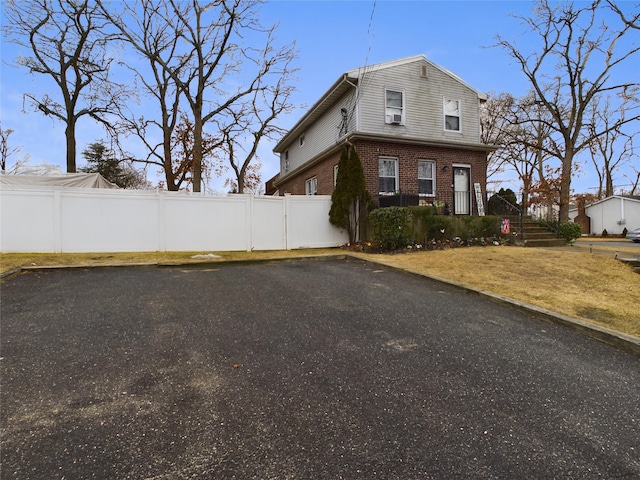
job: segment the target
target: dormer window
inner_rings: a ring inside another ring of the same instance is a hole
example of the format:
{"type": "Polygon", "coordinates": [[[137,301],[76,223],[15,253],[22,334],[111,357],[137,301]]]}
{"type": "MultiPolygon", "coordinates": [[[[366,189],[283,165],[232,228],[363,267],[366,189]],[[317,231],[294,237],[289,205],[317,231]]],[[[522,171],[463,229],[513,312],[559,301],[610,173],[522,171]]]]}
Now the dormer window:
{"type": "Polygon", "coordinates": [[[461,130],[460,123],[460,101],[448,98],[445,98],[443,107],[444,115],[444,129],[447,131],[455,131],[459,132],[461,130]]]}
{"type": "Polygon", "coordinates": [[[403,91],[387,89],[385,92],[386,100],[385,107],[385,123],[400,125],[404,124],[404,93],[403,91]]]}

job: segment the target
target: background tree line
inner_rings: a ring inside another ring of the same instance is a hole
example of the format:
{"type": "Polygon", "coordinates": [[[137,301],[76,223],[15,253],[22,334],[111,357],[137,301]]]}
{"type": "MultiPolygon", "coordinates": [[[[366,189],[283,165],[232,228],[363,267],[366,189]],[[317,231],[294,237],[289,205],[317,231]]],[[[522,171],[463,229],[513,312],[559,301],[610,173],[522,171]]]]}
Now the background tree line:
{"type": "Polygon", "coordinates": [[[538,0],[530,17],[520,17],[527,37],[535,40],[528,49],[521,46],[522,41],[497,37],[497,46],[504,49],[528,80],[531,89],[525,96],[517,98],[508,93],[493,94],[483,107],[482,138],[485,143],[498,145],[498,149],[489,156],[489,179],[508,168],[516,172],[521,183],[523,209],[527,209],[531,203],[559,206],[559,219],[566,222],[571,198],[571,180],[578,174],[585,159],[594,165],[599,179],[598,191],[591,194],[595,199],[613,195],[617,172],[623,164],[629,164],[635,177],[625,179],[630,195],[637,191],[640,178],[640,163],[636,145],[640,128],[640,75],[620,81],[612,80],[617,67],[624,62],[640,63],[640,4],[625,5],[628,14],[612,0],[598,0],[587,2],[554,2],[538,0]],[[614,12],[615,22],[606,22],[603,14],[614,12]]]}
{"type": "MultiPolygon", "coordinates": [[[[30,54],[17,59],[17,65],[54,81],[55,89],[41,97],[26,92],[25,100],[33,110],[65,123],[67,172],[77,172],[76,133],[78,122],[88,117],[102,124],[120,159],[159,167],[163,173],[163,183],[169,191],[189,187],[198,193],[206,176],[231,174],[226,183],[237,192],[257,188],[259,181],[258,141],[284,133],[274,121],[281,113],[290,111],[295,54],[295,44],[280,45],[275,40],[276,25],[264,26],[259,23],[259,0],[139,0],[128,2],[112,2],[100,0],[22,0],[7,2],[5,34],[30,54]],[[135,139],[145,146],[146,158],[135,158],[122,147],[124,139],[135,139]]],[[[92,156],[101,142],[95,142],[83,153],[92,156]]]]}

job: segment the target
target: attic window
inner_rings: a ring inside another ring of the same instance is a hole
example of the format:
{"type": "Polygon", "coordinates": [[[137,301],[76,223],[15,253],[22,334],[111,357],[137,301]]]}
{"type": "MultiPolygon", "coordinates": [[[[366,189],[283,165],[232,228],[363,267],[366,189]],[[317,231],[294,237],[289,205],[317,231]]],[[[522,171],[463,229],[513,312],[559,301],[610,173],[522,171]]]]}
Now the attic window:
{"type": "Polygon", "coordinates": [[[299,138],[299,145],[300,147],[304,146],[306,138],[304,133],[299,138]]]}
{"type": "Polygon", "coordinates": [[[387,89],[385,92],[386,101],[385,118],[385,123],[390,124],[404,124],[404,93],[403,91],[387,89]]]}

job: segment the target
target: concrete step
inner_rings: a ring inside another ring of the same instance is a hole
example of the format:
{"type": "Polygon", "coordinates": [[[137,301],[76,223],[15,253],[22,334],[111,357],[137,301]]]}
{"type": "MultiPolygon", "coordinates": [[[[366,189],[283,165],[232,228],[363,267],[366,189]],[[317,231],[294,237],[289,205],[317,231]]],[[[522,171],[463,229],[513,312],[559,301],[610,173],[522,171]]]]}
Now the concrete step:
{"type": "Polygon", "coordinates": [[[525,236],[530,235],[545,235],[556,238],[554,237],[557,235],[553,232],[551,232],[545,228],[525,228],[524,230],[524,234],[525,236]]]}
{"type": "Polygon", "coordinates": [[[554,234],[553,238],[537,239],[532,239],[525,236],[524,245],[526,247],[553,247],[564,246],[567,244],[566,240],[561,238],[557,239],[554,234]]]}

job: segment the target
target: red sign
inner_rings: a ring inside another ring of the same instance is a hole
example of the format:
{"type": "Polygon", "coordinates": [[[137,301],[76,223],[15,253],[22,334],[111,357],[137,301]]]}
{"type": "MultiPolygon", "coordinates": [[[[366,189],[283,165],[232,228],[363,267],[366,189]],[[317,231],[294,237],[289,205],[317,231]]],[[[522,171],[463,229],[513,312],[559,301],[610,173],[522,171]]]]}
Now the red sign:
{"type": "Polygon", "coordinates": [[[501,224],[501,234],[506,235],[506,234],[510,234],[510,220],[508,219],[502,219],[501,224]]]}

